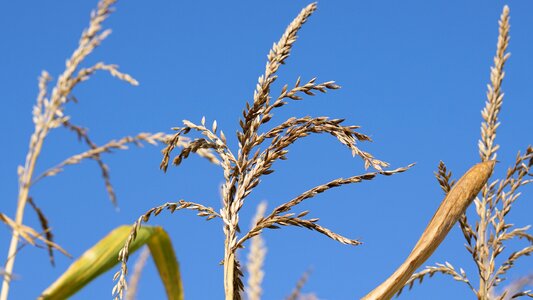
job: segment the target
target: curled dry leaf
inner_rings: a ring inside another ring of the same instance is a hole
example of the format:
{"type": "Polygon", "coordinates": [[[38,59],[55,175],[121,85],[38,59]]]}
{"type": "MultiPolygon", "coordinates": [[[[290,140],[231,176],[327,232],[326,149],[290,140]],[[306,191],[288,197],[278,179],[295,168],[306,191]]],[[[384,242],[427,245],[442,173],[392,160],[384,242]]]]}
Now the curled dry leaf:
{"type": "Polygon", "coordinates": [[[406,260],[389,278],[363,298],[366,300],[378,300],[391,299],[405,284],[416,270],[419,267],[426,261],[442,242],[448,233],[488,180],[495,165],[495,161],[487,161],[476,165],[466,172],[453,187],[442,202],[417,243],[406,260]]]}

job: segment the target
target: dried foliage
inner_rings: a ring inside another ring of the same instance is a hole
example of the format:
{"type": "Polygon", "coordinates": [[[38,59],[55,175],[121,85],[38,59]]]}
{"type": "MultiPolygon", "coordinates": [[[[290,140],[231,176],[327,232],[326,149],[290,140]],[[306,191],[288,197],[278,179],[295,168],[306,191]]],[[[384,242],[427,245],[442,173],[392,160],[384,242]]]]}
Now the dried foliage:
{"type": "MultiPolygon", "coordinates": [[[[226,239],[224,247],[225,251],[223,262],[226,300],[240,299],[243,287],[241,269],[235,253],[249,239],[257,235],[264,229],[269,228],[274,229],[280,226],[291,226],[302,227],[318,232],[344,244],[359,245],[359,241],[344,237],[318,224],[316,218],[306,218],[308,211],[297,213],[288,213],[300,203],[331,188],[372,179],[379,175],[393,175],[407,170],[410,166],[389,171],[382,170],[389,165],[359,148],[358,142],[371,141],[368,136],[357,131],[358,126],[344,125],[342,119],[332,119],[325,117],[311,117],[291,118],[267,131],[260,131],[261,127],[271,121],[274,110],[287,105],[289,100],[302,100],[303,94],[313,96],[315,91],[324,92],[341,88],[332,81],[317,84],[315,77],[303,84],[299,78],[293,88],[283,87],[278,97],[272,98],[271,85],[277,78],[276,72],[289,56],[299,30],[316,9],[316,4],[313,3],[304,8],[296,18],[291,22],[278,42],[274,44],[268,55],[264,74],[259,77],[252,103],[247,103],[239,123],[240,129],[237,133],[239,147],[236,156],[227,143],[224,133],[218,130],[216,121],[207,126],[203,117],[199,125],[184,119],[184,126],[173,128],[177,132],[164,150],[161,168],[166,171],[171,162],[175,165],[181,164],[190,154],[206,148],[217,154],[223,171],[224,181],[222,188],[222,206],[219,214],[196,203],[195,209],[200,211],[199,215],[211,218],[220,217],[223,222],[223,228],[226,239]],[[288,146],[300,139],[314,133],[328,133],[351,150],[353,156],[359,156],[363,161],[366,168],[371,167],[378,171],[344,179],[340,178],[314,188],[279,206],[275,209],[239,238],[240,228],[239,213],[246,199],[259,184],[262,176],[273,173],[273,164],[279,160],[287,160],[288,146]],[[193,139],[171,159],[176,143],[191,132],[199,132],[203,137],[193,139]]],[[[119,255],[119,259],[123,261],[121,270],[115,275],[118,281],[114,289],[117,298],[126,286],[127,265],[129,246],[142,222],[146,222],[152,214],[157,214],[167,207],[173,211],[183,207],[176,203],[168,204],[153,208],[135,222],[130,237],[119,255]]]]}
{"type": "Polygon", "coordinates": [[[440,245],[451,229],[465,212],[467,208],[482,189],[487,182],[494,168],[495,161],[487,161],[475,165],[467,171],[449,191],[406,260],[390,277],[361,299],[368,300],[383,300],[390,299],[396,294],[401,291],[402,287],[409,281],[416,269],[424,263],[440,245]]]}
{"type": "MultiPolygon", "coordinates": [[[[40,208],[35,204],[34,200],[30,197],[28,200],[28,202],[37,214],[41,227],[45,235],[46,240],[52,242],[53,244],[53,239],[54,239],[48,220],[40,208]]],[[[55,262],[53,249],[52,245],[48,244],[47,243],[47,247],[50,261],[53,267],[55,264],[55,262]]]]}
{"type": "MultiPolygon", "coordinates": [[[[345,125],[344,120],[325,117],[293,117],[276,125],[271,125],[275,109],[279,109],[293,101],[302,101],[305,95],[310,96],[341,88],[332,81],[317,83],[316,77],[304,82],[299,77],[292,86],[284,85],[277,96],[270,90],[277,77],[276,73],[289,57],[300,29],[317,8],[316,3],[310,4],[301,11],[269,51],[264,73],[259,77],[252,99],[243,110],[237,133],[238,147],[236,151],[229,145],[223,132],[218,130],[217,122],[208,125],[203,117],[199,124],[184,119],[183,126],[173,128],[175,134],[153,133],[142,133],[121,138],[99,145],[90,138],[87,129],[73,123],[65,112],[66,103],[78,101],[72,93],[77,85],[87,80],[96,72],[103,71],[134,86],[139,84],[133,77],[118,70],[118,66],[101,62],[83,68],[82,63],[105,39],[112,31],[103,29],[102,25],[112,12],[115,0],[100,0],[97,9],[91,13],[89,26],[82,34],[77,47],[66,62],[65,70],[59,75],[53,87],[49,88],[53,78],[44,70],[38,80],[39,91],[32,115],[35,127],[30,139],[25,164],[18,169],[19,191],[15,220],[0,212],[0,220],[13,231],[5,267],[0,272],[3,278],[0,300],[7,300],[13,269],[21,238],[26,243],[48,249],[50,260],[54,263],[53,249],[69,255],[64,249],[54,243],[48,220],[42,211],[29,196],[31,187],[43,179],[61,173],[66,166],[78,164],[89,158],[98,163],[110,201],[116,206],[116,197],[110,178],[109,168],[102,159],[102,154],[127,149],[129,145],[166,144],[160,168],[166,171],[171,164],[178,166],[194,152],[222,168],[224,180],[221,193],[222,205],[218,210],[197,203],[180,200],[153,207],[136,220],[119,254],[121,269],[115,275],[116,284],[112,291],[116,299],[122,298],[126,289],[127,263],[129,255],[139,240],[142,224],[163,211],[192,210],[207,220],[221,219],[225,238],[223,263],[225,300],[236,300],[242,297],[244,288],[242,268],[236,254],[250,240],[247,268],[248,273],[247,298],[253,300],[261,299],[264,261],[266,250],[261,234],[264,229],[278,229],[284,226],[302,227],[322,234],[338,242],[349,245],[360,245],[360,241],[345,237],[318,224],[319,219],[308,217],[309,211],[292,212],[300,203],[332,188],[402,173],[413,165],[385,171],[389,165],[360,148],[359,143],[371,141],[369,136],[359,132],[359,126],[345,125]],[[266,215],[266,204],[261,204],[249,230],[241,233],[240,211],[252,192],[260,183],[263,176],[273,173],[274,163],[288,158],[289,146],[308,135],[328,133],[362,160],[366,169],[371,167],[375,171],[346,178],[338,178],[310,189],[279,205],[266,215]],[[89,149],[66,159],[39,175],[34,174],[36,163],[46,138],[51,131],[61,126],[73,132],[89,149]],[[23,224],[24,212],[28,203],[36,211],[43,233],[23,224]],[[202,136],[190,138],[185,135],[196,133],[202,136]]],[[[478,144],[481,161],[455,183],[451,173],[441,161],[435,175],[446,197],[406,261],[388,280],[367,295],[364,299],[389,299],[404,286],[412,288],[414,284],[438,273],[451,276],[454,280],[465,283],[480,300],[502,300],[533,296],[525,287],[532,282],[531,275],[515,281],[497,293],[497,288],[518,259],[533,253],[533,235],[529,232],[530,226],[518,227],[508,222],[508,215],[520,195],[519,189],[532,181],[533,147],[527,147],[524,153],[518,153],[515,161],[502,179],[489,181],[497,156],[496,132],[500,124],[498,118],[503,102],[502,85],[509,41],[509,8],[505,6],[500,19],[497,49],[490,75],[486,104],[482,111],[481,138],[478,144]],[[448,262],[427,267],[417,273],[412,273],[434,252],[457,220],[466,241],[466,249],[470,253],[478,271],[478,284],[473,282],[462,268],[457,269],[448,262]],[[528,244],[510,253],[507,258],[501,258],[506,243],[515,238],[528,244]],[[477,216],[474,224],[469,221],[464,212],[473,199],[477,216]]],[[[145,251],[136,265],[127,297],[133,300],[140,273],[149,254],[145,251]]],[[[301,290],[310,273],[306,272],[288,299],[304,299],[301,290]]],[[[178,289],[182,298],[181,283],[178,289]]]]}
{"type": "MultiPolygon", "coordinates": [[[[456,269],[448,262],[443,263],[445,264],[437,263],[436,262],[436,266],[428,266],[423,270],[412,275],[407,284],[410,290],[416,282],[422,283],[424,278],[426,275],[430,277],[437,273],[446,274],[451,276],[457,281],[462,282],[468,285],[468,286],[472,291],[477,292],[473,285],[469,281],[465,272],[461,267],[457,273],[456,269]]],[[[402,289],[398,293],[400,296],[402,289]]]]}
{"type": "MultiPolygon", "coordinates": [[[[99,154],[94,154],[92,157],[98,164],[101,170],[102,177],[104,180],[105,185],[111,201],[115,206],[117,204],[116,195],[110,180],[109,167],[104,163],[99,154]]],[[[64,126],[77,134],[78,140],[82,141],[93,150],[99,147],[88,137],[88,129],[78,126],[73,124],[67,120],[63,123],[63,127],[64,126]]],[[[40,177],[40,176],[35,180],[38,180],[46,176],[51,176],[51,174],[57,174],[58,171],[54,172],[47,172],[40,177]]],[[[60,168],[57,169],[60,170],[60,168]]]]}
{"type": "MultiPolygon", "coordinates": [[[[55,166],[50,168],[41,174],[35,177],[35,179],[30,184],[33,185],[42,179],[46,177],[54,176],[62,172],[66,166],[79,164],[86,159],[93,159],[97,161],[101,161],[100,156],[103,153],[110,153],[114,150],[124,150],[128,149],[128,144],[133,144],[139,147],[143,147],[143,142],[152,145],[158,145],[158,142],[167,143],[170,137],[169,135],[162,133],[150,134],[152,133],[140,133],[135,136],[127,136],[117,140],[112,140],[101,146],[90,147],[91,149],[75,155],[71,156],[55,166]]],[[[111,200],[115,203],[115,196],[112,187],[109,182],[109,171],[107,166],[103,163],[102,171],[111,200]]],[[[186,141],[181,141],[175,146],[182,146],[187,145],[186,141]]]]}
{"type": "MultiPolygon", "coordinates": [[[[71,257],[71,255],[59,245],[47,239],[43,234],[38,232],[34,229],[28,226],[18,224],[7,216],[1,213],[0,214],[0,220],[13,230],[13,235],[16,234],[20,236],[28,243],[36,247],[38,241],[43,242],[46,246],[57,250],[69,257],[71,257]]],[[[9,275],[11,272],[4,271],[9,275]]]]}
{"type": "MultiPolygon", "coordinates": [[[[531,292],[519,290],[525,286],[513,290],[505,289],[501,295],[495,295],[494,290],[505,279],[505,275],[521,257],[529,255],[533,252],[533,235],[528,232],[530,226],[518,227],[508,222],[508,215],[520,195],[519,189],[532,181],[533,147],[528,146],[524,153],[518,153],[514,164],[507,169],[504,179],[490,181],[484,186],[479,197],[475,199],[475,209],[478,218],[473,226],[463,214],[460,222],[460,226],[466,241],[466,249],[470,253],[478,271],[479,285],[475,286],[462,269],[458,273],[450,263],[429,266],[412,276],[406,285],[411,288],[416,280],[421,282],[426,275],[432,276],[437,273],[449,275],[457,281],[465,282],[479,300],[498,299],[509,299],[524,296],[532,296],[531,292]],[[521,239],[529,245],[514,251],[500,263],[501,259],[500,255],[504,252],[506,242],[512,239],[521,239]]],[[[482,111],[481,139],[478,144],[479,151],[482,162],[496,159],[499,146],[495,142],[497,129],[499,125],[498,116],[503,102],[502,83],[505,74],[503,68],[510,54],[506,52],[509,41],[509,8],[505,5],[499,23],[499,34],[496,53],[490,75],[490,83],[488,87],[486,104],[482,111]]],[[[436,175],[440,185],[445,193],[449,193],[450,187],[454,185],[450,173],[442,162],[436,175]]]]}

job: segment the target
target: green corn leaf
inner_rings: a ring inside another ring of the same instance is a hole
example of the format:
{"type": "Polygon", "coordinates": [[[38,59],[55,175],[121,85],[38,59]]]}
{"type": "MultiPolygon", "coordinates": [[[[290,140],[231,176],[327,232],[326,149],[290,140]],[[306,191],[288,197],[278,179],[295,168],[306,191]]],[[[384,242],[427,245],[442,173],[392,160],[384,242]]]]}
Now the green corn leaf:
{"type": "MultiPolygon", "coordinates": [[[[94,279],[118,264],[118,254],[130,232],[132,226],[120,226],[114,230],[88,250],[79,258],[50,286],[43,292],[40,298],[44,300],[61,299],[66,299],[73,295],[94,279]]],[[[183,300],[183,292],[178,262],[175,255],[169,236],[161,227],[149,226],[143,226],[138,230],[136,240],[130,245],[130,253],[132,253],[144,245],[148,245],[153,259],[155,263],[169,299],[174,300],[183,300]]]]}

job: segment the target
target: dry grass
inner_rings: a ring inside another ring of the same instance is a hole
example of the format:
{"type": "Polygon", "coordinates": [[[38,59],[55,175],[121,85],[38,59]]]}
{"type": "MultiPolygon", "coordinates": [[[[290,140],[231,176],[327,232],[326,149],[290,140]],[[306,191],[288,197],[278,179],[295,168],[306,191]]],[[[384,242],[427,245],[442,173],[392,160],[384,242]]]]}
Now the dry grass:
{"type": "MultiPolygon", "coordinates": [[[[0,220],[7,224],[13,231],[3,274],[3,280],[0,300],[7,300],[12,273],[21,237],[34,246],[37,240],[44,242],[50,252],[52,248],[64,250],[52,241],[52,234],[48,225],[48,221],[44,214],[30,197],[30,190],[32,186],[44,178],[60,173],[65,166],[77,164],[86,159],[91,159],[96,161],[100,167],[107,191],[113,204],[116,204],[116,197],[110,180],[109,169],[100,156],[117,149],[127,149],[127,144],[134,144],[140,146],[144,143],[156,145],[161,142],[165,143],[169,142],[167,135],[162,133],[144,133],[111,141],[103,145],[99,146],[90,139],[85,128],[74,124],[65,112],[65,108],[68,103],[77,101],[72,92],[79,84],[87,80],[97,71],[104,71],[121,80],[135,86],[139,83],[131,76],[118,70],[118,66],[101,62],[89,67],[81,67],[84,61],[105,39],[112,31],[103,29],[102,24],[110,15],[113,9],[114,0],[103,0],[98,3],[97,9],[91,13],[89,25],[83,32],[77,47],[66,62],[65,70],[60,74],[54,86],[50,90],[49,85],[53,78],[44,70],[39,78],[38,85],[39,90],[36,103],[33,109],[33,115],[34,131],[30,138],[28,151],[24,165],[18,167],[19,189],[17,207],[14,221],[5,214],[0,214],[0,220]],[[89,150],[66,159],[62,162],[40,175],[35,176],[34,172],[37,161],[46,138],[51,131],[62,126],[76,133],[79,139],[88,146],[89,150]],[[29,202],[37,213],[44,230],[43,235],[23,224],[25,209],[29,202]]],[[[213,155],[205,150],[198,153],[217,163],[213,155]]],[[[186,145],[186,139],[176,143],[175,147],[186,145]]],[[[53,257],[50,253],[50,259],[53,264],[53,257]]]]}
{"type": "MultiPolygon", "coordinates": [[[[221,193],[221,207],[215,209],[202,204],[183,200],[168,202],[150,209],[136,220],[120,253],[121,269],[115,275],[116,284],[112,294],[117,298],[122,298],[126,289],[127,265],[131,246],[143,224],[164,211],[191,210],[207,220],[219,219],[225,236],[223,260],[225,300],[238,300],[244,295],[243,272],[237,253],[249,240],[247,299],[261,300],[264,261],[267,250],[261,236],[263,230],[292,226],[305,228],[347,245],[360,245],[360,241],[346,237],[318,224],[319,219],[308,217],[309,211],[297,211],[297,205],[332,188],[372,180],[379,176],[389,176],[404,172],[413,165],[387,170],[390,165],[360,148],[360,143],[372,141],[369,136],[360,132],[358,126],[344,124],[344,120],[309,116],[293,117],[276,125],[271,125],[274,111],[318,92],[323,93],[341,88],[334,81],[317,82],[316,77],[304,82],[299,77],[293,86],[285,85],[275,96],[271,89],[281,65],[285,64],[297,39],[298,32],[317,8],[315,3],[306,6],[288,26],[282,36],[269,51],[264,73],[259,77],[252,99],[243,110],[237,133],[238,147],[229,145],[223,132],[218,130],[217,122],[207,123],[204,117],[198,124],[187,120],[183,120],[183,126],[173,128],[175,134],[153,133],[142,133],[113,140],[98,146],[90,137],[87,129],[74,123],[65,112],[66,104],[78,101],[72,94],[77,85],[89,79],[95,72],[104,71],[121,80],[135,86],[139,83],[130,75],[120,72],[116,65],[100,62],[84,68],[81,63],[111,34],[101,26],[111,13],[115,0],[101,0],[90,18],[89,26],[82,34],[78,44],[52,88],[48,88],[53,78],[44,70],[38,80],[39,91],[33,113],[34,131],[30,138],[28,151],[24,165],[18,168],[19,190],[16,215],[13,219],[0,212],[0,220],[8,225],[13,232],[4,269],[0,269],[3,280],[0,300],[6,300],[21,239],[28,244],[38,246],[41,241],[50,253],[50,261],[54,262],[53,249],[69,254],[54,242],[48,219],[30,196],[31,187],[48,177],[62,173],[65,167],[78,164],[87,159],[94,160],[99,166],[105,186],[112,203],[116,206],[116,196],[111,181],[109,169],[101,155],[114,151],[127,149],[129,145],[166,144],[160,166],[165,172],[171,164],[178,166],[194,152],[221,167],[224,180],[221,193]],[[330,134],[364,162],[365,169],[372,168],[370,172],[345,178],[338,178],[303,192],[266,213],[266,205],[261,204],[249,230],[241,232],[240,212],[263,177],[274,172],[274,163],[288,159],[289,146],[310,134],[330,134]],[[71,156],[40,174],[34,174],[36,163],[46,138],[51,131],[61,127],[73,132],[89,149],[71,156]],[[39,232],[23,224],[26,205],[31,205],[37,214],[43,231],[39,232]],[[186,136],[194,133],[200,136],[190,138],[186,136]]],[[[490,75],[486,104],[482,112],[481,138],[478,145],[481,161],[455,183],[451,173],[442,162],[436,174],[437,179],[445,194],[445,198],[408,258],[393,275],[363,299],[390,299],[405,286],[412,287],[415,282],[438,273],[452,276],[454,280],[465,283],[479,300],[503,300],[525,296],[533,297],[532,293],[523,289],[532,282],[531,276],[515,281],[498,293],[496,289],[519,258],[533,253],[533,236],[528,231],[531,226],[517,227],[509,223],[507,218],[520,194],[519,189],[532,181],[533,147],[529,146],[523,153],[518,153],[515,161],[502,180],[489,180],[497,157],[496,132],[500,124],[498,118],[503,102],[502,84],[509,40],[509,8],[505,6],[501,15],[497,49],[490,75]],[[478,270],[478,284],[469,278],[462,268],[457,268],[448,262],[427,267],[415,274],[415,270],[429,258],[457,221],[467,242],[466,247],[478,270]],[[506,243],[513,239],[521,239],[529,245],[514,251],[498,265],[506,243]],[[473,200],[477,216],[475,223],[471,223],[463,213],[473,200]]],[[[133,299],[143,265],[148,255],[144,253],[136,265],[127,297],[133,299]]],[[[288,299],[305,299],[300,290],[309,276],[306,272],[288,299]]]]}
{"type": "MultiPolygon", "coordinates": [[[[332,119],[325,117],[309,117],[291,118],[265,132],[259,130],[272,119],[272,112],[288,104],[288,100],[301,100],[303,94],[312,96],[316,90],[323,93],[340,88],[332,81],[317,84],[315,77],[302,85],[300,78],[290,90],[286,84],[277,97],[272,98],[271,85],[277,79],[276,72],[289,56],[299,30],[316,9],[316,4],[310,4],[291,22],[282,36],[269,52],[264,74],[260,76],[255,90],[252,102],[247,104],[240,122],[240,129],[237,133],[239,144],[237,155],[230,149],[223,132],[218,130],[216,120],[209,127],[203,117],[199,125],[187,120],[183,121],[184,126],[173,128],[177,132],[163,153],[162,169],[166,171],[171,161],[176,165],[181,164],[189,155],[202,149],[209,149],[218,155],[224,178],[222,189],[222,206],[218,215],[211,209],[195,204],[195,209],[199,210],[201,215],[211,218],[221,217],[223,224],[223,229],[225,234],[224,275],[225,296],[227,300],[240,299],[243,287],[241,266],[235,254],[238,249],[244,247],[244,243],[266,229],[275,229],[281,226],[290,226],[303,227],[320,233],[334,240],[351,245],[359,245],[359,241],[344,237],[318,224],[318,218],[307,218],[308,211],[297,213],[290,212],[300,203],[331,188],[373,179],[379,175],[389,176],[406,171],[410,166],[388,171],[382,170],[389,165],[359,148],[358,142],[371,141],[368,136],[357,131],[358,126],[343,125],[343,119],[332,119]],[[260,219],[249,231],[239,235],[240,231],[240,222],[239,213],[247,198],[259,184],[261,177],[273,173],[273,164],[278,161],[287,159],[288,147],[298,140],[315,133],[328,133],[351,150],[352,154],[361,158],[367,168],[372,167],[377,171],[344,179],[340,178],[314,188],[277,207],[265,217],[260,219]],[[198,132],[205,137],[193,139],[171,159],[175,144],[190,132],[198,132]]],[[[161,206],[153,208],[139,218],[133,226],[131,234],[119,256],[123,263],[121,269],[115,276],[118,281],[114,289],[115,295],[120,298],[126,285],[128,250],[142,222],[146,222],[152,214],[157,214],[167,207],[173,211],[184,207],[176,203],[168,203],[161,206]]]]}

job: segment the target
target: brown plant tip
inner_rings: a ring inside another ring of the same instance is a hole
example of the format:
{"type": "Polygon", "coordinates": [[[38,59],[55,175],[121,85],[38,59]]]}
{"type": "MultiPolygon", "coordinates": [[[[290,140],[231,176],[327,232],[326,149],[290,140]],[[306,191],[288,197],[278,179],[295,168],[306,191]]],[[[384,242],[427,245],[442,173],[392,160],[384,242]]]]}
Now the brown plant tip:
{"type": "MultiPolygon", "coordinates": [[[[67,257],[72,258],[72,255],[71,255],[59,245],[49,240],[44,236],[31,227],[22,224],[18,224],[13,220],[6,215],[0,212],[0,220],[4,223],[9,227],[10,227],[13,232],[19,235],[29,244],[33,246],[37,246],[37,241],[43,242],[46,246],[57,250],[67,257]]],[[[14,257],[9,257],[8,261],[12,259],[14,257]]]]}
{"type": "Polygon", "coordinates": [[[446,194],[450,191],[451,187],[455,184],[455,181],[451,180],[452,175],[451,171],[448,171],[444,162],[440,161],[438,168],[438,172],[434,173],[438,181],[441,188],[444,192],[446,194]]]}
{"type": "MultiPolygon", "coordinates": [[[[117,205],[116,195],[113,187],[111,183],[110,176],[109,167],[104,163],[99,154],[94,154],[91,158],[97,162],[101,170],[102,177],[104,180],[105,186],[112,204],[116,207],[117,205]]],[[[63,124],[66,128],[76,133],[79,139],[86,143],[92,150],[99,148],[89,137],[87,132],[88,130],[79,126],[73,124],[67,120],[63,124]]]]}
{"type": "Polygon", "coordinates": [[[510,38],[509,33],[510,28],[509,21],[509,7],[505,5],[499,23],[499,33],[496,54],[494,58],[494,65],[491,69],[490,76],[490,83],[488,86],[486,105],[482,111],[483,122],[481,128],[481,139],[478,144],[482,161],[491,160],[496,160],[496,155],[499,145],[495,144],[496,131],[499,126],[498,117],[503,101],[504,94],[501,90],[503,79],[505,75],[504,66],[511,54],[506,53],[509,43],[510,38]]]}
{"type": "MultiPolygon", "coordinates": [[[[54,237],[50,228],[48,220],[41,209],[36,205],[32,197],[29,197],[28,202],[38,216],[39,222],[47,240],[53,243],[54,241],[54,237]]],[[[54,247],[50,244],[46,244],[48,250],[50,262],[52,266],[55,266],[55,262],[53,249],[54,247]]]]}

